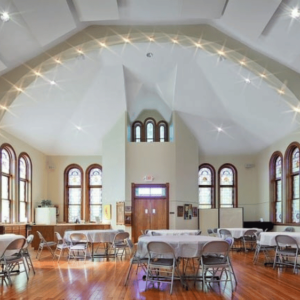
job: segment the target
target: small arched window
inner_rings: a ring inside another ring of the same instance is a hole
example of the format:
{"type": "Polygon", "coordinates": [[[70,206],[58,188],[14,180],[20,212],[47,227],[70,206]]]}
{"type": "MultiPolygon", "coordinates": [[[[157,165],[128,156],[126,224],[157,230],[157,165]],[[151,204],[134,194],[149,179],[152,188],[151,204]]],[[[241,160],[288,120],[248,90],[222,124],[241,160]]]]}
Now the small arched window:
{"type": "Polygon", "coordinates": [[[215,171],[214,169],[211,165],[207,164],[203,164],[199,166],[198,179],[199,204],[199,208],[202,209],[206,209],[215,208],[215,171]]]}
{"type": "Polygon", "coordinates": [[[12,216],[14,193],[13,195],[15,181],[13,179],[15,178],[16,158],[15,152],[11,146],[7,144],[1,145],[1,205],[1,222],[6,222],[11,223],[13,220],[13,214],[12,216]]]}
{"type": "Polygon", "coordinates": [[[19,199],[19,222],[26,222],[31,220],[31,190],[32,186],[31,182],[32,174],[32,165],[31,161],[29,157],[26,153],[21,153],[19,157],[18,166],[18,171],[19,177],[18,175],[19,183],[18,189],[19,199]]]}
{"type": "Polygon", "coordinates": [[[90,166],[89,166],[86,172],[87,191],[87,195],[86,199],[88,199],[88,204],[86,208],[87,213],[88,217],[88,221],[92,221],[96,222],[99,217],[100,222],[102,219],[102,168],[100,165],[94,164],[90,166]]]}
{"type": "Polygon", "coordinates": [[[277,151],[271,156],[269,167],[270,181],[270,211],[271,215],[270,216],[270,220],[275,223],[283,223],[282,214],[282,169],[283,162],[281,153],[277,151]]]}
{"type": "Polygon", "coordinates": [[[231,208],[238,207],[237,194],[237,172],[234,166],[230,164],[225,164],[220,167],[219,172],[219,207],[222,208],[231,208]]]}
{"type": "Polygon", "coordinates": [[[300,222],[299,196],[299,190],[300,186],[299,181],[300,169],[299,167],[300,163],[299,159],[299,155],[300,143],[294,142],[289,145],[286,151],[285,156],[285,161],[287,162],[286,169],[286,173],[287,195],[287,222],[298,223],[300,222]]]}
{"type": "Polygon", "coordinates": [[[74,222],[78,219],[82,219],[83,217],[82,193],[83,181],[83,172],[80,166],[74,164],[69,166],[65,170],[65,176],[64,174],[65,185],[64,214],[64,220],[69,223],[74,222]]]}
{"type": "Polygon", "coordinates": [[[137,121],[133,123],[132,128],[133,133],[132,136],[132,141],[135,142],[142,142],[142,132],[143,124],[141,122],[137,121]]]}
{"type": "Polygon", "coordinates": [[[157,126],[158,128],[157,133],[158,131],[158,136],[157,140],[160,142],[167,142],[168,140],[168,130],[167,130],[168,128],[167,123],[164,121],[160,121],[157,126]]]}
{"type": "Polygon", "coordinates": [[[145,132],[146,142],[154,142],[155,140],[155,121],[151,118],[150,120],[150,118],[145,121],[145,132]]]}

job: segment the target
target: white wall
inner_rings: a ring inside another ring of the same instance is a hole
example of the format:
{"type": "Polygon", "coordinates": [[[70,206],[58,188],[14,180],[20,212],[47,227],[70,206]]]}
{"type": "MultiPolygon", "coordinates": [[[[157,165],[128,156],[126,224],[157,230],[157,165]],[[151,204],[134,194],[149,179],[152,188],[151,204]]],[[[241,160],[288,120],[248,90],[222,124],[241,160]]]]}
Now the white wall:
{"type": "Polygon", "coordinates": [[[216,202],[218,205],[218,170],[222,164],[229,163],[235,166],[237,170],[238,176],[238,207],[244,207],[244,221],[257,221],[261,217],[262,217],[258,208],[260,203],[258,195],[258,186],[259,182],[258,180],[259,164],[256,160],[256,156],[252,155],[243,155],[221,156],[209,156],[201,155],[199,158],[199,165],[204,163],[208,163],[212,165],[215,169],[216,173],[216,202]],[[254,164],[254,168],[246,168],[245,165],[248,164],[254,164]]]}

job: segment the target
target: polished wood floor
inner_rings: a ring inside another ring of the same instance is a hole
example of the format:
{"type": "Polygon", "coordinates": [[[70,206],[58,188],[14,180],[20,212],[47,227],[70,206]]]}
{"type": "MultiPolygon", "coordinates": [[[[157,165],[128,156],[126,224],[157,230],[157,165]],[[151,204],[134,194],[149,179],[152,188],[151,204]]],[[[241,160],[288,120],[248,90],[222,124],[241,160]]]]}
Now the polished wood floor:
{"type": "Polygon", "coordinates": [[[11,287],[2,281],[0,293],[0,299],[11,300],[21,299],[26,300],[44,300],[49,299],[80,300],[101,299],[105,300],[116,299],[153,299],[157,300],[162,299],[215,299],[300,299],[300,274],[293,274],[291,268],[273,270],[271,266],[263,266],[263,254],[257,266],[252,264],[253,252],[232,252],[231,257],[238,281],[238,285],[232,294],[230,290],[230,283],[220,289],[217,285],[206,293],[202,292],[200,283],[188,282],[188,290],[184,289],[178,280],[174,285],[173,294],[169,295],[169,284],[154,285],[154,287],[150,284],[148,290],[145,292],[145,281],[143,281],[143,270],[136,275],[134,265],[128,286],[124,287],[124,281],[129,263],[129,257],[122,261],[118,260],[87,262],[80,261],[67,263],[65,256],[59,264],[50,257],[45,249],[39,262],[35,258],[35,251],[32,251],[33,262],[36,270],[36,275],[31,271],[27,282],[25,272],[13,277],[13,286],[11,287]]]}

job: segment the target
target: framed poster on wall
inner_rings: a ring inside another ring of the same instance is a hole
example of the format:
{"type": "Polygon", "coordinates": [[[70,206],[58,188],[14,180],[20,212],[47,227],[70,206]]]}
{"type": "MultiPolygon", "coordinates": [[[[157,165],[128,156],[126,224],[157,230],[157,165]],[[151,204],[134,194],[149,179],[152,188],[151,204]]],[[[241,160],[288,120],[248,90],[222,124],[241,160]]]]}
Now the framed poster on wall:
{"type": "Polygon", "coordinates": [[[107,220],[111,220],[111,206],[110,204],[106,204],[105,206],[104,204],[104,218],[107,220]]]}
{"type": "Polygon", "coordinates": [[[117,202],[116,205],[116,225],[124,225],[125,223],[125,202],[117,202]]]}

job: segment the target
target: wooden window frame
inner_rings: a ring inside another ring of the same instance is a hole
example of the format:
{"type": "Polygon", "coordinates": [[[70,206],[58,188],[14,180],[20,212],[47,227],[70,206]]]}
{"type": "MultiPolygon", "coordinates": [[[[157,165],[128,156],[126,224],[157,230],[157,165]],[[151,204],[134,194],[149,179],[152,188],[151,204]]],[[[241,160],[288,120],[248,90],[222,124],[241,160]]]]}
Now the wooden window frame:
{"type": "Polygon", "coordinates": [[[272,155],[270,159],[269,166],[269,184],[270,206],[270,221],[271,221],[276,224],[283,224],[283,171],[284,173],[283,165],[283,156],[281,152],[277,151],[272,154],[272,155]],[[277,183],[278,179],[276,177],[276,162],[278,158],[281,158],[281,195],[281,206],[282,218],[282,222],[277,222],[276,219],[276,203],[278,202],[277,195],[277,183]]]}
{"type": "Polygon", "coordinates": [[[164,138],[163,136],[164,141],[162,142],[168,142],[168,126],[167,122],[163,121],[159,121],[157,124],[156,133],[156,140],[157,142],[161,142],[160,131],[160,127],[163,126],[165,130],[164,133],[164,138]]]}
{"type": "Polygon", "coordinates": [[[81,219],[83,219],[83,211],[84,207],[83,202],[83,195],[84,191],[83,189],[84,179],[84,175],[83,170],[79,165],[75,164],[71,164],[65,168],[64,175],[64,222],[68,223],[68,213],[69,209],[68,196],[68,191],[70,187],[74,188],[75,187],[81,188],[81,219]],[[68,181],[68,175],[70,170],[75,168],[79,170],[81,174],[81,184],[77,186],[69,186],[68,181]]]}
{"type": "MultiPolygon", "coordinates": [[[[215,170],[213,166],[207,163],[206,163],[199,165],[198,174],[198,191],[199,193],[199,189],[203,187],[204,188],[210,188],[211,190],[211,208],[215,208],[216,207],[215,196],[215,170]],[[210,185],[200,185],[199,182],[199,173],[202,168],[206,168],[210,169],[212,177],[212,184],[210,185]]],[[[199,200],[199,208],[200,206],[200,198],[199,200]]]]}
{"type": "Polygon", "coordinates": [[[1,172],[0,181],[0,196],[1,194],[0,203],[0,221],[4,223],[4,220],[2,220],[2,176],[4,176],[8,177],[8,195],[9,199],[4,199],[9,201],[9,217],[10,223],[13,223],[14,218],[13,213],[14,198],[14,194],[13,194],[15,182],[16,166],[16,154],[13,148],[10,144],[5,143],[1,145],[0,149],[1,156],[0,154],[1,159],[1,163],[2,161],[2,150],[6,150],[9,156],[10,161],[9,172],[10,173],[6,173],[2,172],[2,163],[0,165],[0,174],[1,172]]]}
{"type": "Polygon", "coordinates": [[[18,219],[19,223],[21,221],[20,214],[20,183],[22,180],[25,184],[25,198],[24,196],[25,202],[25,216],[27,217],[27,221],[30,222],[32,221],[32,162],[28,154],[24,152],[23,152],[19,155],[18,160],[18,219]],[[23,158],[25,162],[26,166],[26,172],[25,179],[21,179],[20,174],[20,162],[21,158],[23,158]]]}
{"type": "Polygon", "coordinates": [[[221,188],[226,188],[230,187],[233,188],[233,208],[237,208],[238,206],[238,185],[237,187],[238,181],[238,175],[237,170],[234,165],[233,165],[229,163],[226,163],[221,166],[220,167],[218,171],[218,207],[221,208],[221,192],[220,194],[221,188]],[[220,184],[221,180],[220,175],[223,168],[228,168],[232,170],[233,172],[233,185],[222,185],[220,184]]]}
{"type": "Polygon", "coordinates": [[[132,125],[132,142],[137,142],[136,139],[136,127],[138,127],[139,126],[141,131],[141,135],[140,142],[143,142],[144,140],[144,127],[143,123],[139,121],[135,121],[132,125]]]}
{"type": "MultiPolygon", "coordinates": [[[[98,164],[91,164],[86,170],[85,176],[86,188],[86,193],[85,200],[86,198],[85,205],[85,221],[91,221],[90,214],[90,205],[91,207],[90,200],[90,189],[91,187],[96,188],[101,188],[102,192],[102,185],[95,185],[91,186],[90,183],[90,173],[92,169],[99,168],[101,171],[102,174],[102,166],[98,164]]],[[[102,220],[102,215],[101,218],[102,220]]],[[[102,207],[102,204],[101,205],[102,207]]]]}
{"type": "Polygon", "coordinates": [[[156,123],[154,119],[152,118],[147,118],[144,123],[144,140],[145,142],[149,143],[156,142],[156,123]],[[147,128],[148,124],[152,124],[153,126],[153,141],[150,141],[148,142],[148,135],[147,128]]]}
{"type": "Polygon", "coordinates": [[[298,174],[293,174],[292,171],[292,155],[293,151],[297,148],[298,148],[300,152],[300,144],[297,142],[293,142],[287,147],[284,158],[285,171],[286,177],[285,175],[286,181],[286,222],[287,224],[300,225],[299,223],[293,223],[292,220],[292,208],[293,188],[293,176],[298,175],[300,175],[300,167],[298,174]]]}

